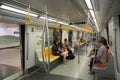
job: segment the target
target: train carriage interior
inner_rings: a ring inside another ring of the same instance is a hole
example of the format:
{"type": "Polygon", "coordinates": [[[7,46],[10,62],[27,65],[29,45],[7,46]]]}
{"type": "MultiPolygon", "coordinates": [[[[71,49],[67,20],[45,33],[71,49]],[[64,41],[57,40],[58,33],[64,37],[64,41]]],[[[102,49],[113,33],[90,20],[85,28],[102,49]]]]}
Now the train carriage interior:
{"type": "Polygon", "coordinates": [[[120,50],[119,52],[120,46],[120,6],[120,0],[0,0],[0,80],[120,80],[120,50]]]}

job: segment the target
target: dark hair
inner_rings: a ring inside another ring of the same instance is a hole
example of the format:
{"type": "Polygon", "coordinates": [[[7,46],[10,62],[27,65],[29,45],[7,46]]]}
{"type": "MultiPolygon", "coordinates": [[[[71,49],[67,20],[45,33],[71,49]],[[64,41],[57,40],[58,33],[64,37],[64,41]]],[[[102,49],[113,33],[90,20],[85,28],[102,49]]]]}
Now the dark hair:
{"type": "Polygon", "coordinates": [[[57,46],[58,45],[61,45],[59,46],[62,47],[62,41],[59,39],[57,39],[57,40],[55,40],[54,39],[53,44],[57,46]],[[57,44],[58,40],[61,41],[59,42],[61,43],[57,44]]]}
{"type": "Polygon", "coordinates": [[[59,38],[60,44],[59,42],[58,46],[59,44],[62,49],[62,42],[59,38]]]}
{"type": "Polygon", "coordinates": [[[101,43],[108,48],[109,48],[107,42],[106,38],[102,37],[99,37],[101,38],[97,41],[101,43]]]}
{"type": "Polygon", "coordinates": [[[67,41],[66,37],[64,40],[65,41],[67,41]]]}
{"type": "Polygon", "coordinates": [[[56,45],[57,40],[55,40],[54,39],[53,44],[56,45]]]}

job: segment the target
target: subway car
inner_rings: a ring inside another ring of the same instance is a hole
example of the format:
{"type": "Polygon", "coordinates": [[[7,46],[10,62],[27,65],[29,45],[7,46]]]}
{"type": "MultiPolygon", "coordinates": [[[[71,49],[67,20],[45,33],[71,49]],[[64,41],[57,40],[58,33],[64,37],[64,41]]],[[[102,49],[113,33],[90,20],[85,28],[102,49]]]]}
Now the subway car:
{"type": "Polygon", "coordinates": [[[120,55],[119,51],[120,47],[120,8],[119,9],[120,0],[0,0],[0,80],[120,80],[120,55]]]}

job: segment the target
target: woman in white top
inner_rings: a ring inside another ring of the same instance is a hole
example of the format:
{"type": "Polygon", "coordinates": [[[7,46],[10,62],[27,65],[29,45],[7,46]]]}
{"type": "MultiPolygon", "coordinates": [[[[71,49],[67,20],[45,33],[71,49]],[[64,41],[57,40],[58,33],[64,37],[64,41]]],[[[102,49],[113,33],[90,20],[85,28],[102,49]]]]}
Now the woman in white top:
{"type": "Polygon", "coordinates": [[[107,53],[106,55],[107,51],[108,48],[106,39],[103,37],[101,37],[99,41],[98,39],[98,44],[99,48],[96,56],[98,62],[103,64],[106,63],[106,59],[107,53]]]}

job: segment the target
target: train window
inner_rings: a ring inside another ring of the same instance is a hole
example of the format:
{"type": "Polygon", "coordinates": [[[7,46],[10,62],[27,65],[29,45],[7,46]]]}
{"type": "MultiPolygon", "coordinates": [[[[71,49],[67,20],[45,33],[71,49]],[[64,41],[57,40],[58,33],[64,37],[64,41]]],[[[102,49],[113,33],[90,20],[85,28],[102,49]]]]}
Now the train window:
{"type": "MultiPolygon", "coordinates": [[[[53,29],[49,29],[49,37],[50,45],[54,44],[53,43],[53,29]]],[[[47,47],[48,46],[47,43],[47,34],[44,35],[46,35],[45,40],[45,46],[47,47]]]]}
{"type": "Polygon", "coordinates": [[[5,23],[1,23],[0,21],[0,80],[5,80],[3,79],[9,77],[7,76],[12,76],[13,74],[20,73],[18,72],[22,70],[21,59],[22,59],[21,55],[21,51],[20,38],[21,38],[20,33],[20,29],[19,24],[5,23]]]}
{"type": "Polygon", "coordinates": [[[101,32],[101,36],[105,37],[107,40],[107,35],[106,28],[101,32]]]}
{"type": "Polygon", "coordinates": [[[109,39],[109,27],[107,25],[106,30],[107,36],[107,40],[108,46],[110,44],[109,39]]]}
{"type": "Polygon", "coordinates": [[[79,34],[79,38],[83,38],[83,34],[85,33],[82,32],[80,33],[79,34]]]}
{"type": "Polygon", "coordinates": [[[0,23],[0,45],[3,45],[1,46],[11,44],[18,43],[18,46],[20,41],[19,38],[19,25],[13,24],[0,23]]]}
{"type": "Polygon", "coordinates": [[[114,33],[113,29],[112,25],[113,26],[111,21],[110,20],[108,29],[109,37],[109,46],[112,48],[110,49],[114,49],[112,47],[113,42],[112,44],[114,35],[113,33],[114,33]]]}
{"type": "Polygon", "coordinates": [[[72,46],[72,40],[73,32],[71,31],[69,31],[69,35],[68,39],[69,41],[69,45],[72,46]]]}
{"type": "Polygon", "coordinates": [[[49,29],[49,35],[50,45],[54,44],[53,43],[53,29],[49,29]]]}
{"type": "MultiPolygon", "coordinates": [[[[53,41],[58,39],[62,39],[62,30],[58,29],[51,29],[50,27],[49,31],[49,35],[50,45],[53,45],[53,41]]],[[[44,35],[46,35],[45,40],[45,47],[49,46],[47,44],[47,34],[44,35]]]]}
{"type": "Polygon", "coordinates": [[[53,29],[53,40],[62,39],[62,30],[60,29],[53,29]]]}
{"type": "Polygon", "coordinates": [[[79,36],[79,34],[81,32],[77,32],[77,39],[81,38],[79,36]]]}

